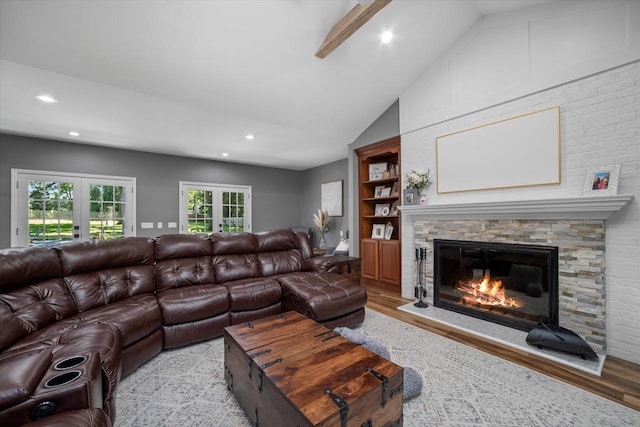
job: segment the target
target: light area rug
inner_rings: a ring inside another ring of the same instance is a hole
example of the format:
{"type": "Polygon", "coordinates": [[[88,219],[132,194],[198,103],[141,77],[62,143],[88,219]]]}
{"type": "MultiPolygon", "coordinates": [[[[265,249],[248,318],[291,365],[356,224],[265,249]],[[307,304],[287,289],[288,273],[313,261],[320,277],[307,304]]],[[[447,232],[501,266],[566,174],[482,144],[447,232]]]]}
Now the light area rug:
{"type": "MultiPolygon", "coordinates": [[[[379,341],[390,349],[392,361],[399,365],[412,367],[421,374],[424,382],[422,393],[417,397],[404,403],[404,426],[555,426],[640,426],[640,412],[634,410],[531,370],[368,309],[364,323],[355,329],[379,341]]],[[[217,339],[161,353],[121,381],[117,396],[117,411],[115,427],[136,426],[210,426],[233,427],[251,425],[243,410],[228,390],[224,378],[224,359],[223,338],[217,339]]]]}
{"type": "Polygon", "coordinates": [[[458,313],[431,305],[425,308],[415,307],[414,303],[409,303],[398,307],[398,310],[443,324],[504,344],[508,346],[526,351],[556,362],[581,370],[590,374],[600,376],[607,355],[598,355],[598,360],[586,360],[577,355],[546,348],[540,348],[530,345],[526,342],[527,332],[490,322],[470,316],[458,313]]]}

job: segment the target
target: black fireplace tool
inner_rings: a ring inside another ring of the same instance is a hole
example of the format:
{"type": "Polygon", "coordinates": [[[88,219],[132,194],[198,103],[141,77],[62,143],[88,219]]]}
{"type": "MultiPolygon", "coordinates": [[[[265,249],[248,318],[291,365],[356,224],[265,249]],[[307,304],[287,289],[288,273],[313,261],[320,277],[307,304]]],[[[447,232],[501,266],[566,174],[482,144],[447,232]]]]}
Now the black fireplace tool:
{"type": "Polygon", "coordinates": [[[424,299],[427,295],[426,290],[426,286],[423,282],[426,254],[426,248],[415,248],[415,254],[417,269],[417,279],[415,289],[415,297],[419,299],[418,302],[414,303],[414,306],[421,308],[428,307],[428,304],[424,302],[424,299]]]}

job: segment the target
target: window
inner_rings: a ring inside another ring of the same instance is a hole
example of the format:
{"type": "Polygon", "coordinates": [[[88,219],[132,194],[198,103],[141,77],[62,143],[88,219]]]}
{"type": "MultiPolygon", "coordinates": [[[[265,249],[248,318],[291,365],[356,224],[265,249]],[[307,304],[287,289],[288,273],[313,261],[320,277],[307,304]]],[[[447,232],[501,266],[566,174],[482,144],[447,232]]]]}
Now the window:
{"type": "Polygon", "coordinates": [[[232,232],[251,231],[251,187],[245,186],[225,186],[213,184],[180,182],[180,233],[199,233],[208,234],[219,231],[232,232]]]}
{"type": "Polygon", "coordinates": [[[12,171],[12,228],[16,230],[12,238],[12,246],[49,246],[74,240],[111,239],[135,235],[135,178],[125,177],[111,177],[65,173],[21,170],[12,171]]]}

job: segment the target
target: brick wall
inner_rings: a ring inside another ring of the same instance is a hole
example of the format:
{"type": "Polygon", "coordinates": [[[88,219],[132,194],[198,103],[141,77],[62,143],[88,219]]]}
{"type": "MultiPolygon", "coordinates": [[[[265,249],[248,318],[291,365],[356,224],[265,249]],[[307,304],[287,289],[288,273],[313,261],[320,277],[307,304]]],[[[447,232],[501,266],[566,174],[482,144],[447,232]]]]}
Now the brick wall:
{"type": "Polygon", "coordinates": [[[605,238],[604,221],[562,220],[436,220],[427,221],[419,220],[414,223],[414,246],[427,248],[426,277],[428,295],[433,296],[433,239],[445,239],[488,242],[544,245],[558,247],[559,287],[559,324],[583,336],[596,352],[604,353],[606,346],[605,309],[605,269],[604,260],[605,238]]]}
{"type": "MultiPolygon", "coordinates": [[[[402,135],[402,171],[430,169],[436,171],[435,140],[438,136],[553,106],[560,106],[561,172],[561,183],[556,185],[444,194],[436,194],[434,185],[427,189],[428,204],[446,204],[572,197],[580,197],[587,168],[617,163],[622,165],[618,193],[637,195],[625,208],[609,217],[605,222],[605,289],[606,343],[607,353],[640,364],[640,255],[640,62],[636,61],[616,68],[460,117],[455,118],[402,135]]],[[[413,294],[413,227],[404,225],[406,220],[403,224],[403,296],[411,298],[413,294]]],[[[575,298],[589,297],[590,291],[580,289],[575,298]]],[[[492,165],[479,165],[478,174],[484,168],[492,165]]],[[[499,163],[499,153],[495,154],[499,163]]]]}

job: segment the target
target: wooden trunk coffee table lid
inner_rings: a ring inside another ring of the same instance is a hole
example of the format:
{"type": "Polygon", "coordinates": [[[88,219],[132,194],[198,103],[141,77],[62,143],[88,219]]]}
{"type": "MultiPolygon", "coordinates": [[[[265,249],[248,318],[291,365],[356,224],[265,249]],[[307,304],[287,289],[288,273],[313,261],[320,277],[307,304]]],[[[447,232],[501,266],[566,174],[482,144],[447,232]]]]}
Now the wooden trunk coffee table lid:
{"type": "MultiPolygon", "coordinates": [[[[225,328],[225,338],[228,346],[239,346],[247,356],[246,364],[242,363],[238,365],[257,370],[250,378],[247,372],[234,374],[233,381],[240,390],[237,381],[246,376],[250,382],[255,375],[258,387],[262,386],[260,393],[255,394],[258,400],[265,399],[269,401],[283,399],[306,419],[310,426],[349,425],[402,425],[402,368],[296,312],[288,312],[284,314],[225,328]],[[268,381],[280,396],[263,396],[268,381]]],[[[252,402],[243,402],[238,395],[250,418],[252,412],[246,407],[252,402]]]]}

